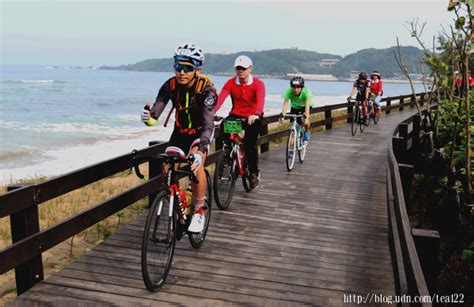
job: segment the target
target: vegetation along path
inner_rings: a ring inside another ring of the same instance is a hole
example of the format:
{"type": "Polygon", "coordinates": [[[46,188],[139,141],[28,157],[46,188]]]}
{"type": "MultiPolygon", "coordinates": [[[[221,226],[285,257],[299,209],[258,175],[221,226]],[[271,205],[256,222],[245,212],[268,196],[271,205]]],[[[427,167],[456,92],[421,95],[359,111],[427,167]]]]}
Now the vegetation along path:
{"type": "Polygon", "coordinates": [[[373,293],[395,295],[394,279],[389,248],[386,200],[386,160],[388,143],[397,124],[414,111],[384,115],[378,126],[371,125],[362,133],[352,138],[348,124],[313,135],[304,164],[297,162],[292,172],[287,172],[285,164],[285,145],[277,145],[261,156],[260,165],[262,172],[261,185],[256,191],[246,194],[238,181],[232,204],[225,212],[214,209],[206,242],[200,250],[194,250],[186,238],[178,242],[170,275],[163,289],[157,293],[150,293],[144,287],[140,267],[140,246],[144,216],[125,226],[104,242],[54,275],[38,284],[8,305],[23,306],[33,302],[57,305],[99,303],[114,305],[148,305],[179,303],[197,305],[239,303],[257,305],[273,305],[306,304],[326,306],[344,305],[344,295],[373,293]]]}

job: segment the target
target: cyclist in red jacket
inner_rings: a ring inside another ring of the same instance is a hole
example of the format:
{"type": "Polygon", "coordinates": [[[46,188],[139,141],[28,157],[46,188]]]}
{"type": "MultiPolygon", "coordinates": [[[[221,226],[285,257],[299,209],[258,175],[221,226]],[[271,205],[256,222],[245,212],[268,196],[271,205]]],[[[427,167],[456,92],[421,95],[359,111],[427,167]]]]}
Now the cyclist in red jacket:
{"type": "Polygon", "coordinates": [[[218,101],[215,110],[216,113],[224,102],[226,98],[230,95],[232,99],[232,108],[228,117],[229,119],[246,118],[247,120],[244,126],[245,133],[244,142],[244,148],[249,166],[250,176],[250,188],[255,190],[259,185],[258,155],[257,144],[258,134],[260,130],[264,107],[265,91],[265,85],[260,79],[251,74],[253,67],[252,61],[248,56],[243,55],[236,58],[234,65],[236,76],[228,80],[223,87],[218,97],[218,101]]]}
{"type": "Polygon", "coordinates": [[[379,113],[381,109],[380,106],[380,102],[382,98],[383,90],[383,84],[382,82],[380,73],[377,71],[373,71],[371,75],[370,88],[370,93],[372,93],[376,96],[374,102],[377,108],[377,110],[379,113]]]}

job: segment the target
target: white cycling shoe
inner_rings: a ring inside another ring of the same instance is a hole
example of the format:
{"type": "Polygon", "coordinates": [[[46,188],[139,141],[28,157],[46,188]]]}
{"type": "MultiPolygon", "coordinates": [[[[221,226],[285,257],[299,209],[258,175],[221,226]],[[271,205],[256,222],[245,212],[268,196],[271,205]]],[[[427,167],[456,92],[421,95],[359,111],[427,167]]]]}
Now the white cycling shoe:
{"type": "Polygon", "coordinates": [[[199,233],[203,231],[204,230],[205,222],[205,214],[204,210],[196,210],[193,215],[192,218],[191,222],[188,228],[188,232],[195,233],[199,233]]]}

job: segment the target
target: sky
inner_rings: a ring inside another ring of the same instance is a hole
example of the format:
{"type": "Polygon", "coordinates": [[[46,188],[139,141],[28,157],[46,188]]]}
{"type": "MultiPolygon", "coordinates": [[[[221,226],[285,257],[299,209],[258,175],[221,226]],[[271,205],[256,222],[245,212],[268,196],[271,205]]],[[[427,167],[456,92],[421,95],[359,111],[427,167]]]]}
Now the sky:
{"type": "Polygon", "coordinates": [[[396,45],[396,36],[402,45],[418,46],[404,24],[416,18],[426,23],[423,38],[428,43],[441,29],[441,24],[448,28],[454,17],[447,9],[448,0],[386,0],[354,1],[346,0],[318,1],[244,0],[222,1],[103,0],[99,1],[81,0],[29,0],[0,0],[1,24],[1,47],[0,60],[2,64],[65,65],[92,66],[129,64],[147,59],[171,57],[176,46],[184,42],[191,42],[198,45],[207,53],[231,53],[245,50],[249,51],[297,47],[301,49],[343,56],[365,48],[386,48],[396,45]]]}

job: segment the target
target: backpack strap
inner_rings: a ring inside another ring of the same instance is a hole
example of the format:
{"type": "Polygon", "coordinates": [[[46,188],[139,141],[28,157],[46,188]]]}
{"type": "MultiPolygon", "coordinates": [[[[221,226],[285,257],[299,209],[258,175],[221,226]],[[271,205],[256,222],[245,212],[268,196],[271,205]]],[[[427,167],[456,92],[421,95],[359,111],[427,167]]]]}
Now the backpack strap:
{"type": "MultiPolygon", "coordinates": [[[[170,94],[173,95],[176,88],[176,79],[174,76],[170,81],[170,94]]],[[[167,127],[168,122],[171,116],[174,109],[174,105],[173,104],[166,118],[164,125],[164,127],[167,127]]]]}

